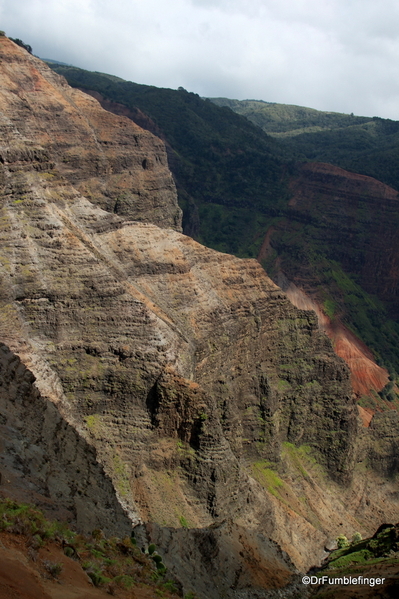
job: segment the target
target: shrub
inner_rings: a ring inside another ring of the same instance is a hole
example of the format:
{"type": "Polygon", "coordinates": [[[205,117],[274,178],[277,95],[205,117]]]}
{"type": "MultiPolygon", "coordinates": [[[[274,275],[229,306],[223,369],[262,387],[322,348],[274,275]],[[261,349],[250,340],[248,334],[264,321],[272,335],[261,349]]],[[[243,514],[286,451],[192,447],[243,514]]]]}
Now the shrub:
{"type": "Polygon", "coordinates": [[[346,536],[341,534],[336,539],[336,541],[338,549],[342,549],[348,547],[349,547],[349,542],[346,536]]]}
{"type": "Polygon", "coordinates": [[[135,581],[133,577],[128,575],[119,575],[121,576],[117,576],[113,579],[113,583],[115,583],[127,590],[128,590],[134,585],[135,581]]]}
{"type": "Polygon", "coordinates": [[[38,534],[34,534],[30,542],[30,546],[35,550],[36,550],[44,545],[42,537],[38,534]]]}
{"type": "Polygon", "coordinates": [[[102,530],[100,529],[94,529],[92,532],[92,537],[96,540],[100,540],[104,539],[104,534],[102,530]]]}
{"type": "Polygon", "coordinates": [[[167,570],[165,565],[164,565],[162,561],[160,562],[156,562],[156,567],[159,574],[163,574],[166,573],[167,570]]]}
{"type": "Polygon", "coordinates": [[[68,557],[72,558],[74,556],[75,552],[75,550],[71,547],[67,546],[65,547],[64,548],[64,554],[68,557]]]}
{"type": "Polygon", "coordinates": [[[163,588],[167,591],[174,593],[177,593],[178,590],[175,584],[171,581],[168,581],[163,584],[163,588]]]}
{"type": "Polygon", "coordinates": [[[94,570],[90,570],[86,572],[90,578],[95,586],[97,587],[110,582],[112,580],[104,576],[101,572],[94,570]]]}
{"type": "Polygon", "coordinates": [[[47,572],[54,578],[58,578],[63,569],[63,565],[59,563],[53,562],[49,560],[43,560],[42,563],[47,572]]]}
{"type": "Polygon", "coordinates": [[[31,55],[32,53],[32,48],[29,44],[25,44],[23,41],[18,38],[8,38],[16,44],[28,51],[31,55]]]}

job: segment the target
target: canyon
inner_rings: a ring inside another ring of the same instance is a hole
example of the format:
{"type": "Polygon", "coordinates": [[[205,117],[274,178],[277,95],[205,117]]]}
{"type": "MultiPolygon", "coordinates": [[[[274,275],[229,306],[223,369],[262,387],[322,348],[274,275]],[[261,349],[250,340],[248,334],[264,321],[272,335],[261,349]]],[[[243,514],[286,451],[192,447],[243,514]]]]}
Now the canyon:
{"type": "Polygon", "coordinates": [[[255,259],[242,259],[204,247],[181,232],[181,213],[163,142],[125,117],[105,111],[95,99],[68,85],[64,78],[6,38],[0,36],[0,344],[0,493],[38,505],[56,518],[68,520],[80,530],[102,529],[106,535],[129,535],[133,527],[142,543],[156,542],[171,573],[181,581],[184,592],[195,591],[201,599],[268,597],[282,587],[286,597],[298,595],[298,573],[321,561],[325,548],[338,534],[371,533],[384,521],[398,521],[399,503],[396,480],[399,439],[397,410],[378,411],[365,428],[360,417],[347,365],[334,351],[313,310],[296,308],[255,259]]]}

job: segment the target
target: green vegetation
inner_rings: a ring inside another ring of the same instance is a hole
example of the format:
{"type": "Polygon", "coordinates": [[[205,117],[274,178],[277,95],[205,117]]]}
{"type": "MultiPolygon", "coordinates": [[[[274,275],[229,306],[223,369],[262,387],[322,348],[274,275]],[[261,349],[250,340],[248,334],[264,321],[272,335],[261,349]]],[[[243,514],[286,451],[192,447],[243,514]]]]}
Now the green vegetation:
{"type": "Polygon", "coordinates": [[[18,38],[15,39],[10,37],[9,39],[15,43],[19,46],[23,48],[28,51],[28,53],[32,54],[32,47],[28,44],[24,43],[23,41],[18,38]]]}
{"type": "Polygon", "coordinates": [[[98,439],[101,435],[101,415],[99,414],[93,414],[85,417],[86,425],[90,432],[98,439]]]}
{"type": "Polygon", "coordinates": [[[262,460],[257,462],[252,465],[252,473],[255,479],[273,495],[278,498],[282,498],[280,496],[279,489],[284,486],[284,483],[273,469],[270,468],[271,463],[264,460],[262,460]]]}
{"type": "MultiPolygon", "coordinates": [[[[131,119],[166,140],[169,164],[177,185],[179,203],[183,210],[183,231],[209,247],[245,258],[258,256],[268,230],[271,244],[261,255],[261,264],[277,283],[281,270],[291,282],[299,278],[317,297],[328,317],[341,321],[371,349],[377,362],[387,368],[394,379],[399,371],[399,328],[396,297],[385,298],[383,288],[389,289],[389,280],[374,288],[370,283],[370,275],[361,267],[370,261],[370,240],[375,240],[376,224],[386,219],[380,206],[375,206],[370,217],[371,204],[365,200],[350,206],[342,221],[329,214],[322,202],[313,202],[306,212],[289,205],[290,192],[289,181],[298,175],[296,162],[314,160],[327,162],[377,178],[399,189],[399,171],[396,167],[399,150],[399,123],[381,119],[323,112],[301,107],[249,100],[241,102],[223,99],[205,100],[183,89],[174,90],[136,84],[104,73],[90,72],[73,67],[50,64],[53,69],[64,76],[72,86],[100,93],[105,98],[129,107],[131,119]]],[[[396,397],[394,388],[384,390],[383,399],[393,402],[396,397]]],[[[392,231],[399,226],[399,213],[392,211],[392,231]]]]}
{"type": "Polygon", "coordinates": [[[123,104],[131,110],[131,118],[140,125],[167,140],[169,164],[176,181],[180,205],[183,209],[183,223],[184,231],[209,247],[243,257],[256,257],[267,228],[288,198],[287,179],[287,166],[291,154],[277,142],[247,120],[227,108],[219,108],[209,101],[205,101],[196,94],[181,90],[164,89],[132,83],[101,73],[94,73],[71,67],[49,64],[55,70],[64,76],[72,86],[99,92],[106,98],[123,104]],[[143,120],[143,113],[150,118],[143,120]]]}
{"type": "Polygon", "coordinates": [[[119,454],[115,450],[112,456],[112,466],[115,477],[115,484],[118,491],[123,498],[131,493],[129,477],[127,472],[126,467],[119,454]]]}
{"type": "Polygon", "coordinates": [[[351,171],[371,176],[399,190],[399,175],[396,167],[399,151],[399,122],[377,117],[367,117],[320,111],[305,107],[250,100],[241,101],[224,98],[212,98],[211,101],[217,105],[231,108],[235,112],[247,118],[268,134],[280,139],[298,159],[329,163],[351,171]]]}
{"type": "Polygon", "coordinates": [[[338,536],[336,540],[337,546],[340,549],[342,549],[346,547],[349,547],[349,543],[350,544],[346,536],[341,534],[341,535],[338,536]]]}
{"type": "Polygon", "coordinates": [[[43,560],[42,563],[47,572],[54,578],[57,579],[61,573],[63,569],[63,565],[59,563],[50,561],[51,560],[43,560]]]}
{"type": "MultiPolygon", "coordinates": [[[[347,254],[343,254],[342,262],[338,261],[341,253],[335,238],[326,239],[322,225],[323,215],[311,214],[307,218],[318,224],[300,225],[287,218],[273,237],[273,245],[278,259],[278,263],[287,276],[293,280],[298,273],[303,273],[307,286],[316,290],[326,314],[333,319],[339,316],[340,320],[362,340],[374,354],[376,361],[387,368],[394,378],[399,368],[399,323],[390,316],[390,306],[365,290],[355,264],[366,259],[367,245],[360,246],[351,253],[352,262],[348,263],[347,254]]],[[[273,277],[276,258],[272,257],[262,263],[268,273],[273,277]]],[[[361,225],[359,225],[359,236],[361,233],[361,225]]]]}
{"type": "Polygon", "coordinates": [[[336,303],[331,299],[326,299],[323,304],[323,308],[326,315],[331,319],[333,319],[336,309],[336,303]]]}
{"type": "Polygon", "coordinates": [[[355,544],[360,542],[362,540],[362,536],[359,532],[355,532],[353,536],[351,542],[351,544],[355,544]]]}
{"type": "Polygon", "coordinates": [[[360,533],[355,533],[353,541],[350,544],[344,535],[340,535],[337,539],[338,549],[331,553],[327,562],[317,574],[320,578],[328,571],[329,578],[346,574],[353,573],[357,575],[370,575],[370,565],[379,564],[379,573],[383,576],[381,567],[385,564],[393,563],[397,563],[397,558],[399,546],[398,544],[399,538],[396,526],[389,525],[382,525],[373,537],[362,540],[360,533]]]}
{"type": "Polygon", "coordinates": [[[287,442],[283,442],[283,455],[288,456],[291,462],[304,478],[309,476],[307,471],[304,465],[305,460],[303,458],[307,455],[303,449],[302,450],[291,443],[287,442]]]}
{"type": "Polygon", "coordinates": [[[343,129],[370,122],[370,118],[331,112],[325,112],[306,107],[253,100],[232,100],[225,98],[209,98],[212,102],[219,106],[227,106],[260,127],[268,134],[281,138],[290,138],[307,133],[314,133],[339,129],[343,129]]]}
{"type": "Polygon", "coordinates": [[[155,544],[150,544],[148,547],[148,554],[151,555],[155,552],[156,548],[155,544]]]}
{"type": "MultiPolygon", "coordinates": [[[[155,545],[150,545],[146,553],[140,551],[130,538],[121,539],[114,537],[107,540],[101,530],[96,529],[91,535],[83,535],[72,531],[66,523],[48,521],[40,510],[32,506],[16,502],[10,499],[0,499],[0,533],[19,535],[19,547],[26,546],[32,559],[36,562],[38,550],[51,544],[63,552],[65,556],[78,562],[96,587],[104,587],[111,595],[117,594],[117,588],[128,590],[137,585],[173,594],[177,592],[174,583],[165,577],[167,571],[160,555],[155,554],[155,545]]],[[[42,560],[40,564],[47,574],[56,579],[62,574],[64,564],[48,560],[42,560]]]]}

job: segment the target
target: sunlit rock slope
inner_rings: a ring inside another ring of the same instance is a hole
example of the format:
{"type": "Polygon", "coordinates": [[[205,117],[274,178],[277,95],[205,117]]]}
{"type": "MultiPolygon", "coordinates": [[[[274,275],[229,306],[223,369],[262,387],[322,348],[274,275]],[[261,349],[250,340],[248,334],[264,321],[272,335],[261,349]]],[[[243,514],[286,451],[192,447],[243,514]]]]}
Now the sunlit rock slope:
{"type": "MultiPolygon", "coordinates": [[[[217,538],[236,538],[244,529],[246,551],[266,552],[258,563],[265,575],[259,576],[256,567],[240,579],[242,541],[230,545],[237,575],[228,592],[233,597],[236,590],[261,587],[279,562],[282,571],[274,586],[283,585],[294,565],[304,569],[319,559],[324,543],[343,526],[348,534],[359,527],[366,530],[397,510],[392,485],[381,478],[392,467],[391,450],[397,439],[391,432],[384,447],[371,443],[376,430],[359,437],[357,412],[346,364],[334,354],[329,339],[319,331],[314,313],[296,309],[255,260],[243,260],[205,248],[179,232],[180,214],[162,142],[123,117],[106,113],[95,100],[67,86],[65,81],[8,39],[0,38],[0,104],[1,126],[0,167],[0,340],[2,344],[0,424],[4,429],[0,467],[3,491],[29,497],[64,511],[81,526],[94,525],[124,533],[131,524],[156,522],[174,537],[174,528],[189,528],[183,544],[176,541],[176,552],[168,557],[170,569],[194,581],[195,561],[190,566],[181,558],[187,544],[195,543],[195,530],[230,521],[217,538]],[[281,559],[270,538],[286,552],[281,559]],[[371,468],[368,482],[362,475],[362,468],[371,468]]],[[[218,597],[218,578],[208,561],[196,575],[210,579],[208,597],[218,597]]],[[[169,538],[150,526],[146,533],[169,538]]],[[[380,431],[389,427],[385,419],[380,420],[380,431]]]]}

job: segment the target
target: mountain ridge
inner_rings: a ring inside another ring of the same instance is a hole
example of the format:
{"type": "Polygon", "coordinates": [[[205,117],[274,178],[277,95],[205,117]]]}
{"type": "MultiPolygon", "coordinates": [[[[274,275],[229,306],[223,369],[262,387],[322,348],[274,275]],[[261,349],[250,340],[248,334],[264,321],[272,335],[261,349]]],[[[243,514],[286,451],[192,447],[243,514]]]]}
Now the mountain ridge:
{"type": "Polygon", "coordinates": [[[7,40],[0,37],[0,105],[2,111],[0,257],[1,265],[0,330],[3,352],[0,423],[6,443],[1,448],[2,493],[35,494],[46,508],[63,508],[71,520],[91,526],[106,517],[108,526],[125,530],[139,522],[137,533],[148,543],[156,536],[165,548],[165,565],[203,598],[219,599],[223,590],[231,599],[262,590],[264,580],[256,569],[243,570],[240,539],[244,539],[245,561],[258,552],[262,576],[285,560],[285,573],[294,580],[296,567],[305,570],[320,559],[325,543],[341,529],[350,537],[359,527],[363,533],[397,513],[395,445],[398,413],[377,413],[367,429],[361,427],[346,364],[336,356],[312,312],[295,308],[256,260],[239,258],[209,249],[180,233],[180,213],[162,142],[124,117],[105,112],[96,100],[70,87],[42,63],[7,40]],[[231,565],[225,577],[216,558],[227,550],[231,565]],[[119,514],[118,523],[104,515],[103,509],[119,514]],[[78,440],[65,444],[60,430],[78,440]],[[76,460],[70,456],[78,448],[76,460]]]}
{"type": "MultiPolygon", "coordinates": [[[[323,318],[340,319],[341,326],[351,331],[346,337],[354,334],[373,354],[374,370],[384,367],[392,379],[384,385],[387,374],[376,377],[372,374],[368,387],[354,371],[354,384],[360,397],[367,396],[375,409],[386,409],[382,394],[395,381],[399,367],[398,343],[399,337],[394,294],[387,301],[377,284],[372,289],[365,278],[359,280],[358,267],[346,259],[345,263],[331,261],[336,251],[328,236],[325,243],[313,241],[322,239],[325,218],[320,207],[310,207],[304,212],[295,208],[291,198],[298,183],[297,173],[302,172],[301,183],[305,188],[311,184],[305,179],[306,163],[298,162],[298,155],[289,149],[289,140],[285,141],[286,153],[282,152],[282,141],[272,144],[269,137],[269,152],[275,152],[275,169],[270,178],[268,169],[250,167],[258,148],[243,145],[242,137],[234,137],[237,127],[246,128],[245,119],[234,120],[232,110],[224,108],[211,108],[206,100],[199,104],[196,96],[185,91],[159,90],[126,82],[117,87],[97,76],[78,69],[60,69],[70,82],[97,98],[107,110],[125,115],[162,138],[167,146],[169,163],[177,183],[179,201],[183,211],[183,231],[211,247],[241,256],[259,257],[261,248],[267,237],[270,250],[262,265],[277,283],[281,274],[305,293],[318,294],[317,309],[323,318]],[[231,155],[231,138],[240,152],[234,160],[220,161],[213,142],[198,126],[198,111],[209,132],[218,121],[218,143],[227,157],[231,155]],[[172,136],[168,121],[178,105],[190,110],[174,118],[181,119],[190,136],[176,130],[172,136]],[[233,176],[241,181],[239,195],[231,183],[233,176]],[[344,293],[332,276],[347,281],[344,293]],[[205,162],[202,153],[207,142],[209,155],[205,162]],[[300,228],[304,229],[303,242],[297,241],[300,228]],[[329,268],[336,274],[327,278],[324,272],[329,268]],[[197,172],[203,174],[199,179],[192,175],[197,172]],[[305,232],[313,227],[312,237],[305,232]],[[220,180],[228,182],[228,186],[220,185],[220,180]],[[382,337],[378,331],[381,327],[385,330],[382,337]],[[223,196],[219,192],[219,188],[225,189],[223,196]],[[196,154],[197,146],[203,149],[196,154]],[[209,162],[212,152],[215,159],[209,162]]],[[[374,223],[374,230],[395,227],[396,216],[387,205],[388,195],[393,198],[396,192],[370,179],[368,185],[362,184],[362,194],[375,195],[376,206],[383,205],[381,223],[374,223]]],[[[349,233],[338,243],[350,254],[352,240],[364,238],[371,225],[363,215],[359,220],[351,216],[345,227],[349,233]]],[[[357,193],[352,174],[347,171],[337,178],[336,166],[324,167],[319,162],[319,170],[325,169],[325,178],[336,179],[339,185],[350,187],[354,203],[360,206],[364,201],[357,193]]],[[[389,265],[396,258],[376,239],[377,246],[384,256],[376,254],[375,258],[389,278],[389,265]]],[[[349,115],[337,115],[346,124],[366,120],[365,127],[371,119],[349,115]]],[[[369,258],[363,241],[362,248],[356,248],[356,260],[364,263],[369,258]]],[[[344,226],[337,217],[332,226],[339,231],[344,226]]],[[[356,350],[350,341],[351,348],[342,352],[344,357],[356,350]]],[[[324,113],[310,110],[320,120],[324,113]]],[[[256,159],[264,161],[263,149],[256,159]]],[[[342,344],[341,336],[337,341],[337,347],[342,344]]],[[[395,399],[391,388],[389,398],[395,399]]],[[[368,368],[368,358],[362,363],[368,368]]],[[[355,365],[350,357],[347,364],[355,365]]],[[[323,196],[323,182],[319,193],[323,196]]],[[[359,373],[359,365],[353,367],[359,373]]],[[[343,204],[341,211],[348,210],[343,204]]],[[[268,107],[276,108],[271,102],[268,107]]]]}

